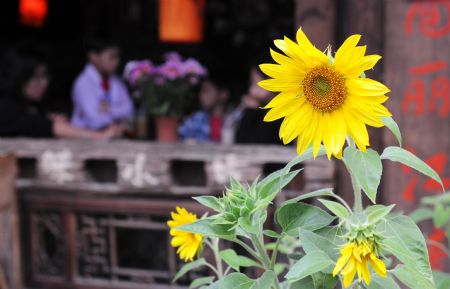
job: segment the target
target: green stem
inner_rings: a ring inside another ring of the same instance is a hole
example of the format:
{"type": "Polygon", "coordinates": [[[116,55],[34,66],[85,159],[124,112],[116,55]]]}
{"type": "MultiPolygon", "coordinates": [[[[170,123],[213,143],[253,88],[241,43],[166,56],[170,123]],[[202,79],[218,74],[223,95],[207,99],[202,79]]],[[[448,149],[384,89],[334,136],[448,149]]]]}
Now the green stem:
{"type": "Polygon", "coordinates": [[[281,241],[283,237],[283,235],[280,235],[275,245],[275,247],[272,253],[271,261],[270,263],[270,267],[273,268],[275,267],[276,260],[277,258],[279,245],[281,244],[281,241]]]}
{"type": "Polygon", "coordinates": [[[358,182],[355,178],[352,173],[346,165],[347,171],[349,172],[351,179],[352,186],[354,194],[354,211],[357,212],[361,212],[363,211],[362,196],[361,188],[358,183],[358,182]]]}
{"type": "MultiPolygon", "coordinates": [[[[351,177],[352,186],[354,193],[354,210],[357,212],[362,212],[363,209],[362,198],[361,188],[349,168],[345,162],[345,158],[344,160],[344,164],[351,177]]],[[[347,135],[347,143],[349,147],[357,148],[356,147],[355,142],[349,137],[347,135]]]]}
{"type": "Polygon", "coordinates": [[[206,239],[205,242],[210,248],[212,250],[216,265],[216,268],[209,263],[205,264],[209,267],[216,273],[218,280],[220,280],[224,277],[224,273],[222,263],[222,258],[220,257],[219,238],[212,238],[211,241],[210,241],[206,239]]]}
{"type": "Polygon", "coordinates": [[[218,279],[220,280],[223,278],[224,274],[223,275],[222,259],[221,259],[219,251],[220,251],[219,244],[219,238],[215,238],[213,239],[214,251],[214,255],[217,267],[219,274],[218,279]]]}
{"type": "MultiPolygon", "coordinates": [[[[264,267],[266,271],[274,271],[274,269],[271,265],[271,260],[270,260],[266,250],[264,247],[264,243],[262,237],[262,235],[258,236],[254,234],[251,234],[251,239],[254,246],[256,250],[262,258],[264,267]]],[[[279,278],[275,278],[274,285],[275,289],[280,289],[280,285],[278,279],[279,278]]]]}
{"type": "Polygon", "coordinates": [[[262,257],[261,257],[249,246],[242,241],[236,238],[234,241],[234,242],[238,244],[242,247],[249,253],[257,260],[262,264],[263,264],[263,262],[262,257]]]}

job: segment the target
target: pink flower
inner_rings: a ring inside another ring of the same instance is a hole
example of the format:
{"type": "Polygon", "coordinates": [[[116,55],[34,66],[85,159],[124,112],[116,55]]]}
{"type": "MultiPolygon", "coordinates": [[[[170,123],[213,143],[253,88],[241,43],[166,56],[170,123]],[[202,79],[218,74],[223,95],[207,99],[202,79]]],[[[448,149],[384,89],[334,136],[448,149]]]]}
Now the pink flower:
{"type": "Polygon", "coordinates": [[[158,68],[158,75],[162,76],[170,80],[175,80],[173,79],[184,77],[185,73],[183,67],[182,62],[175,60],[168,60],[160,66],[158,68]]]}

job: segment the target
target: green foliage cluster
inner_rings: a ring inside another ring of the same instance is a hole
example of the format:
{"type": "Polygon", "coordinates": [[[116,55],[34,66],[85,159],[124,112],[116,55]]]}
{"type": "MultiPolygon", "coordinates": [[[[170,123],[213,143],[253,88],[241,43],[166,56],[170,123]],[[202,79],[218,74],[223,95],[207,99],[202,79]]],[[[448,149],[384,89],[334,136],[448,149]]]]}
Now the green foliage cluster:
{"type": "MultiPolygon", "coordinates": [[[[447,245],[428,239],[428,246],[434,246],[445,252],[450,260],[450,192],[445,192],[447,193],[434,196],[426,197],[421,200],[421,207],[414,211],[410,216],[415,222],[420,223],[428,221],[432,221],[435,227],[444,230],[448,242],[447,245]]],[[[450,274],[438,271],[434,271],[434,276],[436,283],[436,287],[439,289],[445,289],[450,288],[450,274]]]]}
{"type": "MultiPolygon", "coordinates": [[[[342,288],[342,277],[331,275],[340,254],[340,249],[350,240],[370,240],[374,245],[375,252],[388,267],[386,279],[372,273],[372,283],[368,285],[355,279],[350,288],[381,289],[399,289],[401,283],[412,289],[444,289],[436,286],[430,266],[425,238],[411,217],[393,211],[394,205],[386,206],[375,203],[382,172],[382,159],[399,162],[417,170],[442,184],[438,175],[426,164],[414,155],[400,147],[387,147],[380,156],[375,150],[359,151],[350,140],[342,159],[351,176],[355,197],[355,203],[352,208],[329,188],[303,194],[279,204],[274,203],[278,194],[302,170],[293,170],[294,166],[312,157],[312,148],[294,159],[283,168],[252,184],[242,184],[233,178],[222,197],[202,196],[194,199],[215,213],[194,222],[177,228],[184,231],[201,234],[215,255],[215,266],[200,258],[182,268],[175,279],[200,266],[208,266],[216,275],[194,280],[190,287],[205,289],[324,289],[342,288]],[[279,231],[264,230],[268,217],[268,206],[274,206],[274,219],[279,231]],[[218,245],[220,239],[241,247],[247,253],[243,257],[233,249],[218,245]],[[261,273],[259,278],[253,279],[246,275],[242,268],[257,267],[261,273]],[[362,205],[363,192],[374,204],[364,209],[362,205]],[[318,200],[312,203],[320,206],[304,203],[308,200],[318,200]]],[[[423,208],[414,215],[415,220],[434,217],[436,224],[450,228],[450,199],[447,195],[445,206],[443,200],[424,199],[426,205],[435,206],[434,214],[429,208],[423,208]]],[[[384,120],[401,143],[401,136],[395,123],[390,117],[384,120]]]]}

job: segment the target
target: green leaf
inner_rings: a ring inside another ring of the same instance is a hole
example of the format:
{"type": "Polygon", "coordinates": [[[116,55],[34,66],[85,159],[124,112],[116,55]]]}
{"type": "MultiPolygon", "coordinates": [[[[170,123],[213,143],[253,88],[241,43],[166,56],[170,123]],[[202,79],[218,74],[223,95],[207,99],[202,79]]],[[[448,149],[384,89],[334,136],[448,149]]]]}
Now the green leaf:
{"type": "Polygon", "coordinates": [[[337,260],[339,253],[339,248],[337,244],[335,244],[335,240],[332,238],[337,238],[337,233],[334,234],[334,237],[329,234],[322,236],[314,232],[300,228],[299,231],[299,237],[304,250],[307,254],[319,250],[325,252],[331,260],[337,260]]]}
{"type": "Polygon", "coordinates": [[[289,289],[316,289],[314,286],[313,280],[311,276],[310,276],[300,280],[299,280],[290,284],[289,289]]]}
{"type": "Polygon", "coordinates": [[[436,289],[432,276],[431,279],[423,277],[422,272],[413,267],[404,265],[398,265],[392,272],[401,282],[407,286],[412,289],[436,289]]]}
{"type": "Polygon", "coordinates": [[[321,272],[319,272],[312,275],[313,282],[314,286],[315,289],[331,289],[335,288],[336,284],[339,281],[338,277],[334,277],[330,274],[326,274],[321,272]]]}
{"type": "Polygon", "coordinates": [[[240,217],[238,220],[239,225],[240,225],[243,230],[249,233],[256,234],[258,233],[258,228],[260,227],[252,225],[252,223],[249,219],[248,217],[240,217]]]}
{"type": "Polygon", "coordinates": [[[264,230],[263,233],[266,236],[273,238],[279,238],[281,235],[278,233],[272,230],[264,230]]]}
{"type": "Polygon", "coordinates": [[[274,270],[277,276],[279,275],[286,269],[287,265],[282,263],[276,263],[274,267],[274,270]]]}
{"type": "MultiPolygon", "coordinates": [[[[276,277],[275,273],[272,271],[266,271],[261,277],[257,279],[255,283],[251,288],[252,289],[268,289],[272,288],[272,286],[276,277]]],[[[229,288],[232,289],[234,288],[229,288]]]]}
{"type": "Polygon", "coordinates": [[[206,262],[204,258],[200,258],[192,262],[188,263],[181,268],[177,273],[173,279],[172,282],[176,282],[176,281],[188,272],[195,269],[205,265],[206,263],[206,262]]]}
{"type": "Polygon", "coordinates": [[[333,196],[334,194],[332,188],[324,188],[326,189],[322,189],[314,191],[309,193],[303,194],[291,199],[284,202],[280,205],[280,207],[290,203],[294,203],[310,198],[320,197],[329,196],[333,196]]]}
{"type": "Polygon", "coordinates": [[[282,227],[283,231],[292,236],[297,236],[298,232],[298,228],[302,228],[313,231],[324,227],[330,224],[334,219],[333,217],[321,209],[317,207],[310,205],[302,203],[290,203],[292,204],[287,204],[279,208],[276,213],[276,219],[279,225],[282,227]]]}
{"type": "Polygon", "coordinates": [[[386,278],[381,277],[375,274],[372,274],[372,281],[368,289],[401,289],[394,280],[391,275],[386,276],[386,278]]]}
{"type": "Polygon", "coordinates": [[[426,243],[424,238],[420,230],[410,217],[399,215],[391,218],[387,218],[384,227],[384,234],[383,249],[392,254],[406,266],[398,267],[398,273],[394,273],[399,279],[407,285],[400,277],[405,277],[411,273],[415,274],[413,283],[418,284],[426,285],[431,287],[419,287],[422,289],[434,289],[433,279],[426,243]]]}
{"type": "Polygon", "coordinates": [[[382,171],[382,165],[380,157],[376,151],[369,149],[365,152],[362,152],[352,147],[347,147],[344,151],[344,155],[343,160],[350,173],[354,178],[362,189],[373,203],[377,202],[376,201],[377,190],[380,182],[382,171]]]}
{"type": "Polygon", "coordinates": [[[427,197],[422,198],[421,203],[427,205],[435,205],[439,204],[446,205],[450,205],[450,192],[446,192],[446,193],[433,196],[427,197]]]}
{"type": "Polygon", "coordinates": [[[290,285],[289,289],[334,289],[339,279],[336,277],[334,277],[330,274],[325,274],[321,272],[319,272],[300,280],[295,282],[290,285]]]}
{"type": "Polygon", "coordinates": [[[206,285],[210,284],[214,281],[214,277],[200,277],[202,278],[198,278],[192,281],[188,289],[195,288],[206,285]]]}
{"type": "MultiPolygon", "coordinates": [[[[259,194],[258,198],[264,200],[268,203],[272,202],[278,193],[295,178],[302,169],[301,169],[290,172],[282,173],[276,178],[269,182],[265,182],[264,185],[257,186],[257,190],[259,194]]],[[[283,172],[285,169],[279,170],[283,172]]]]}
{"type": "Polygon", "coordinates": [[[238,256],[238,262],[241,268],[242,267],[257,267],[261,268],[261,265],[258,263],[254,261],[254,260],[244,256],[238,256]]]}
{"type": "Polygon", "coordinates": [[[194,200],[207,207],[212,209],[217,212],[222,212],[223,209],[221,204],[219,200],[215,197],[211,196],[201,196],[197,197],[193,197],[194,200]]]}
{"type": "Polygon", "coordinates": [[[430,219],[433,217],[433,212],[431,209],[427,208],[419,208],[411,213],[410,216],[414,221],[414,222],[419,223],[425,220],[430,219]]]}
{"type": "Polygon", "coordinates": [[[237,273],[232,273],[224,277],[220,285],[220,289],[250,289],[255,283],[256,282],[245,275],[241,273],[237,273]]]}
{"type": "Polygon", "coordinates": [[[237,253],[232,249],[228,249],[221,251],[219,254],[223,261],[236,271],[239,271],[240,266],[237,253]]]}
{"type": "Polygon", "coordinates": [[[382,205],[375,205],[369,207],[365,210],[368,220],[370,223],[375,224],[382,219],[388,215],[395,206],[395,205],[386,206],[382,205]]]}
{"type": "Polygon", "coordinates": [[[392,117],[383,117],[382,120],[383,122],[386,126],[394,135],[397,139],[398,142],[401,147],[402,145],[402,136],[398,125],[392,117]]]}
{"type": "Polygon", "coordinates": [[[348,217],[350,214],[350,213],[344,206],[339,203],[336,202],[323,199],[319,199],[320,202],[335,215],[339,217],[340,219],[344,219],[348,217]]]}
{"type": "Polygon", "coordinates": [[[439,203],[438,205],[436,205],[433,217],[433,220],[436,227],[439,228],[450,222],[450,207],[443,208],[445,207],[439,203]]]}
{"type": "Polygon", "coordinates": [[[289,271],[286,275],[285,278],[291,281],[300,280],[306,277],[323,270],[330,266],[334,263],[328,256],[327,254],[320,250],[316,250],[308,253],[298,261],[294,265],[289,271]]]}
{"type": "Polygon", "coordinates": [[[233,240],[235,237],[234,232],[230,231],[231,227],[230,225],[220,224],[214,224],[214,220],[211,216],[210,218],[200,219],[195,222],[177,227],[177,230],[201,234],[207,236],[216,237],[228,240],[233,240]]]}
{"type": "Polygon", "coordinates": [[[450,288],[450,274],[437,271],[434,271],[433,274],[434,274],[434,278],[436,285],[437,289],[446,289],[450,288]]]}
{"type": "Polygon", "coordinates": [[[227,249],[220,252],[220,255],[224,262],[227,264],[236,271],[239,271],[240,267],[261,267],[258,263],[251,259],[247,257],[238,255],[233,249],[227,249]]]}
{"type": "Polygon", "coordinates": [[[388,160],[399,162],[414,169],[431,178],[437,182],[441,185],[444,191],[444,187],[442,181],[438,174],[427,164],[416,156],[410,152],[403,149],[399,147],[395,147],[391,146],[386,148],[381,155],[381,159],[390,159],[388,160]]]}
{"type": "MultiPolygon", "coordinates": [[[[285,167],[270,174],[258,183],[257,190],[260,190],[271,183],[275,180],[280,178],[283,176],[287,175],[294,166],[306,160],[313,158],[313,147],[309,147],[303,154],[296,157],[288,163],[285,167]]],[[[321,156],[325,154],[325,151],[321,145],[321,147],[317,156],[321,156]]]]}

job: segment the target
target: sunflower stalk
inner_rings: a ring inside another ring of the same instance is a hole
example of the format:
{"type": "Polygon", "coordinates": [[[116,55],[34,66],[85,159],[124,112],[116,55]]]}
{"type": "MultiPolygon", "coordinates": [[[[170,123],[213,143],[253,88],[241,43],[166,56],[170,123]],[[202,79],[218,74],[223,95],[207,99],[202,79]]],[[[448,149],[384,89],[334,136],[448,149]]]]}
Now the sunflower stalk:
{"type": "Polygon", "coordinates": [[[222,258],[220,256],[220,250],[219,243],[220,239],[218,238],[213,238],[212,241],[211,247],[214,256],[217,269],[217,276],[218,280],[221,280],[223,278],[224,274],[222,262],[222,258]]]}
{"type": "MultiPolygon", "coordinates": [[[[262,234],[259,235],[251,234],[251,239],[254,246],[256,250],[262,258],[263,260],[264,269],[268,271],[274,271],[274,266],[272,266],[272,263],[269,257],[265,248],[262,234]]],[[[280,285],[277,277],[275,277],[274,280],[274,288],[276,289],[280,289],[280,285]]]]}
{"type": "Polygon", "coordinates": [[[354,211],[357,212],[362,212],[363,210],[362,193],[361,188],[358,183],[358,182],[353,174],[350,171],[351,180],[354,196],[354,211]]]}

